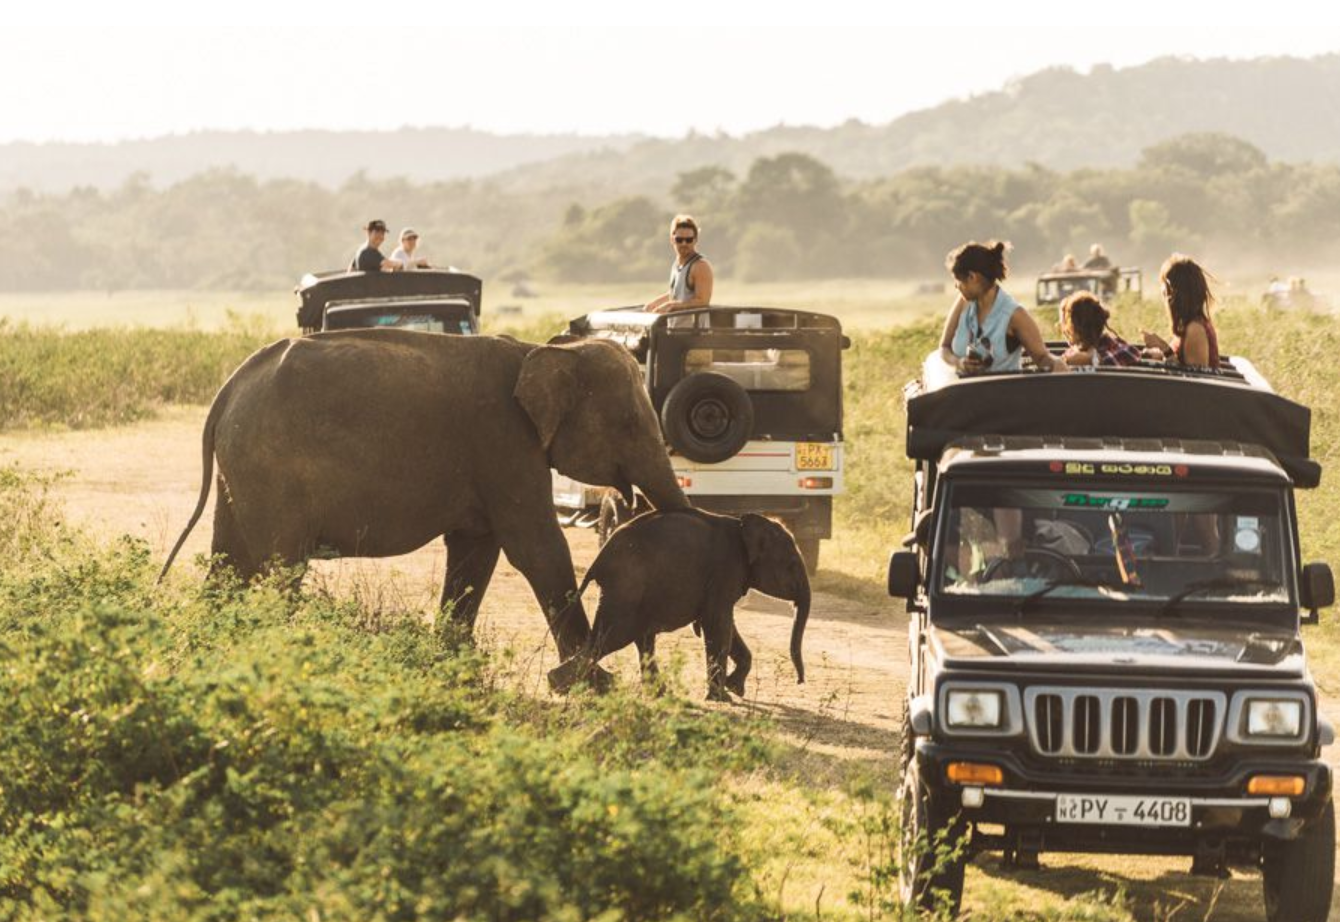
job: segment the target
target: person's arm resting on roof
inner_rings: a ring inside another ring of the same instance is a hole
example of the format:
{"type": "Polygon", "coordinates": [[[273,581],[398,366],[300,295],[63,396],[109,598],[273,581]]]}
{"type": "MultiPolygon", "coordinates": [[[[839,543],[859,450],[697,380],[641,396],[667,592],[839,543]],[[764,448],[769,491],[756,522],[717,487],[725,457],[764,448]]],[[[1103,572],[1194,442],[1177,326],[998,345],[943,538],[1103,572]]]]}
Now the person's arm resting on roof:
{"type": "Polygon", "coordinates": [[[1010,320],[1009,329],[1019,341],[1025,352],[1032,358],[1034,363],[1039,369],[1056,372],[1069,371],[1069,366],[1055,357],[1048,351],[1036,322],[1028,312],[1022,308],[1015,311],[1010,320]]]}

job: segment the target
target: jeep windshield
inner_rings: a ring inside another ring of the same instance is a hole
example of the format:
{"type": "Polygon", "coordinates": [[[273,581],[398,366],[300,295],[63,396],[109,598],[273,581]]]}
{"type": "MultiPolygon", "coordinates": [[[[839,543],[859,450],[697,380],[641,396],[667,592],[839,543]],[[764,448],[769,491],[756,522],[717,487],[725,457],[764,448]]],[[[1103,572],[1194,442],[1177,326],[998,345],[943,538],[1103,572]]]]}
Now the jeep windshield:
{"type": "Polygon", "coordinates": [[[1141,601],[1160,604],[1168,613],[1185,611],[1206,603],[1277,606],[1290,604],[1294,555],[1283,492],[1266,488],[1170,488],[1070,481],[1062,485],[996,482],[949,483],[936,552],[937,591],[949,596],[1028,599],[1017,611],[1058,599],[1083,599],[1101,603],[1141,601]]]}

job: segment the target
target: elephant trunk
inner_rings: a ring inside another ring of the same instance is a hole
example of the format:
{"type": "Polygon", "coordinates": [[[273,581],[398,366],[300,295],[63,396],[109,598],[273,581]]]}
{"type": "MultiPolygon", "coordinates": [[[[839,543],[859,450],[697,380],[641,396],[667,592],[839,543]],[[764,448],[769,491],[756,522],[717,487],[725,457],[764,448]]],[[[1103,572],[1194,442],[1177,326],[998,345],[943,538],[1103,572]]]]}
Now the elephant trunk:
{"type": "Polygon", "coordinates": [[[802,653],[802,643],[810,609],[811,595],[807,586],[803,591],[794,601],[796,609],[790,645],[790,655],[797,674],[798,684],[802,684],[806,681],[802,653]]]}
{"type": "Polygon", "coordinates": [[[662,511],[688,508],[691,506],[667,460],[657,466],[664,469],[654,471],[650,477],[645,477],[635,481],[638,487],[655,508],[662,511]]]}

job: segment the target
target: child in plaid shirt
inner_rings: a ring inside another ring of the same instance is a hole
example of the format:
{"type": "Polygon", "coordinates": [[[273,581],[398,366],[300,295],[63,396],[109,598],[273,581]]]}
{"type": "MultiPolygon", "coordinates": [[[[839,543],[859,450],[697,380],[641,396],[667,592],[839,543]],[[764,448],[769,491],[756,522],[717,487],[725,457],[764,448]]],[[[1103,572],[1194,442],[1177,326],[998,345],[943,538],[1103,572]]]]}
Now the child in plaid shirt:
{"type": "Polygon", "coordinates": [[[1061,305],[1061,325],[1063,334],[1070,345],[1061,360],[1071,366],[1128,366],[1138,364],[1141,359],[1140,350],[1123,339],[1108,327],[1110,313],[1093,293],[1079,290],[1066,298],[1061,305]]]}

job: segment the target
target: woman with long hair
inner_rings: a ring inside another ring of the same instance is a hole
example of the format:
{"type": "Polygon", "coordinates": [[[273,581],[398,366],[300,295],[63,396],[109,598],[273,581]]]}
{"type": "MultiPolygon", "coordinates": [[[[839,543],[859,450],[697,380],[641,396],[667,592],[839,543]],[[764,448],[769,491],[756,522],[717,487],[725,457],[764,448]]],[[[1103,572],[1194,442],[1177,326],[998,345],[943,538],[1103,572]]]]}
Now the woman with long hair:
{"type": "Polygon", "coordinates": [[[1168,311],[1173,338],[1170,342],[1149,331],[1142,331],[1147,355],[1184,366],[1217,369],[1220,363],[1217,335],[1209,314],[1214,301],[1209,274],[1192,257],[1173,253],[1163,265],[1160,272],[1163,294],[1168,311]]]}
{"type": "Polygon", "coordinates": [[[1023,352],[1027,352],[1039,368],[1050,371],[1066,371],[1067,367],[1048,352],[1039,328],[1031,315],[1000,286],[1009,272],[1004,257],[1009,244],[994,241],[986,244],[970,242],[949,253],[945,264],[954,278],[958,296],[947,317],[939,352],[944,361],[965,375],[991,371],[1017,371],[1021,369],[1023,352]]]}

